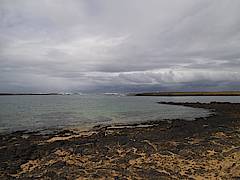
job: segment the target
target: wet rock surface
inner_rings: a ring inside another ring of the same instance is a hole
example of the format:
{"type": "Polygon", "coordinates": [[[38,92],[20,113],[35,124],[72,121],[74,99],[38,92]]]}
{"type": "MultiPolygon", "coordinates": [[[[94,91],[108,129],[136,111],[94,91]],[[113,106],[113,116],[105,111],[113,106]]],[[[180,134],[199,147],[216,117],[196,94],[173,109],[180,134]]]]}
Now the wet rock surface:
{"type": "Polygon", "coordinates": [[[17,132],[9,134],[0,135],[0,179],[96,179],[100,178],[107,179],[202,179],[240,179],[240,104],[236,103],[221,103],[217,102],[205,103],[184,103],[162,102],[161,103],[172,105],[181,105],[190,107],[211,109],[216,114],[206,118],[199,118],[194,121],[176,120],[147,122],[140,125],[131,125],[131,128],[108,126],[99,126],[88,132],[79,132],[71,130],[66,130],[50,134],[46,134],[42,135],[37,132],[17,132]]]}

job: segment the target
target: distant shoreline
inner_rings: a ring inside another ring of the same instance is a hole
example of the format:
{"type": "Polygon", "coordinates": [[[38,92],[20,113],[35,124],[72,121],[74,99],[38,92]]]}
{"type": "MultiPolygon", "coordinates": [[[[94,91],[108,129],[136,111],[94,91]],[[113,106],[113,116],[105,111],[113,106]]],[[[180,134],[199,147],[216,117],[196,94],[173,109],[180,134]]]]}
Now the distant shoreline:
{"type": "Polygon", "coordinates": [[[0,93],[0,96],[10,96],[23,95],[21,96],[26,95],[62,95],[64,94],[54,93],[0,93]]]}
{"type": "Polygon", "coordinates": [[[222,92],[151,92],[130,94],[128,95],[135,96],[240,96],[240,91],[224,91],[222,92]]]}
{"type": "MultiPolygon", "coordinates": [[[[240,96],[240,91],[222,91],[220,92],[150,92],[132,93],[126,93],[127,96],[240,96]]],[[[0,93],[0,96],[38,96],[55,95],[75,95],[78,93],[0,93]]],[[[104,93],[104,95],[118,95],[118,93],[104,93]]]]}

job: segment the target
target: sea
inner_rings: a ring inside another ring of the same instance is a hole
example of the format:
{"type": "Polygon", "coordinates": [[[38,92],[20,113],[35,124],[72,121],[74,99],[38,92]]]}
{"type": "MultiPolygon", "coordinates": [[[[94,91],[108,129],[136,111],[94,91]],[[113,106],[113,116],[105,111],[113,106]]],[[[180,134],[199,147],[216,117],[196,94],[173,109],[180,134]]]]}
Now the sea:
{"type": "Polygon", "coordinates": [[[131,124],[155,120],[159,120],[161,121],[175,119],[184,119],[190,121],[200,117],[206,117],[213,113],[206,109],[186,107],[182,106],[160,104],[156,103],[161,101],[184,102],[209,102],[213,101],[228,102],[236,102],[240,103],[240,96],[203,96],[170,97],[152,97],[132,96],[101,94],[85,94],[83,95],[32,95],[0,96],[0,133],[8,133],[18,131],[41,131],[67,128],[88,129],[97,125],[120,124],[131,124]]]}

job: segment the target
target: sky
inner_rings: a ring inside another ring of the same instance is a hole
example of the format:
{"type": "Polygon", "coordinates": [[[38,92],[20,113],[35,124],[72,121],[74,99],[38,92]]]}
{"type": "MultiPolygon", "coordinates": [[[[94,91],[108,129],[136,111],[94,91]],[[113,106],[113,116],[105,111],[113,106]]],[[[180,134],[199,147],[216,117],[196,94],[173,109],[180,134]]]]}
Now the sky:
{"type": "Polygon", "coordinates": [[[163,91],[209,91],[240,90],[240,0],[234,0],[120,0],[32,0],[0,0],[0,92],[98,92],[163,91]]]}

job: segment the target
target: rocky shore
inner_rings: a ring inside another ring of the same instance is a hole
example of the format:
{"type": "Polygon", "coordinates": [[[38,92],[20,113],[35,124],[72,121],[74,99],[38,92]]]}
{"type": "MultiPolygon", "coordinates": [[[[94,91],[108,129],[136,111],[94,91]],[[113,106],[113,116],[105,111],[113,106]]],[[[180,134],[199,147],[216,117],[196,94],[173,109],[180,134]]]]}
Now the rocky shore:
{"type": "Polygon", "coordinates": [[[162,121],[146,122],[141,124],[116,126],[95,127],[91,131],[81,132],[70,130],[64,130],[59,132],[48,134],[42,134],[38,132],[18,132],[0,135],[0,179],[95,179],[99,178],[106,179],[240,179],[240,103],[221,103],[217,102],[205,103],[184,103],[160,102],[164,104],[189,106],[195,108],[204,108],[213,110],[214,114],[207,118],[199,118],[194,121],[187,121],[179,119],[162,121]]]}

